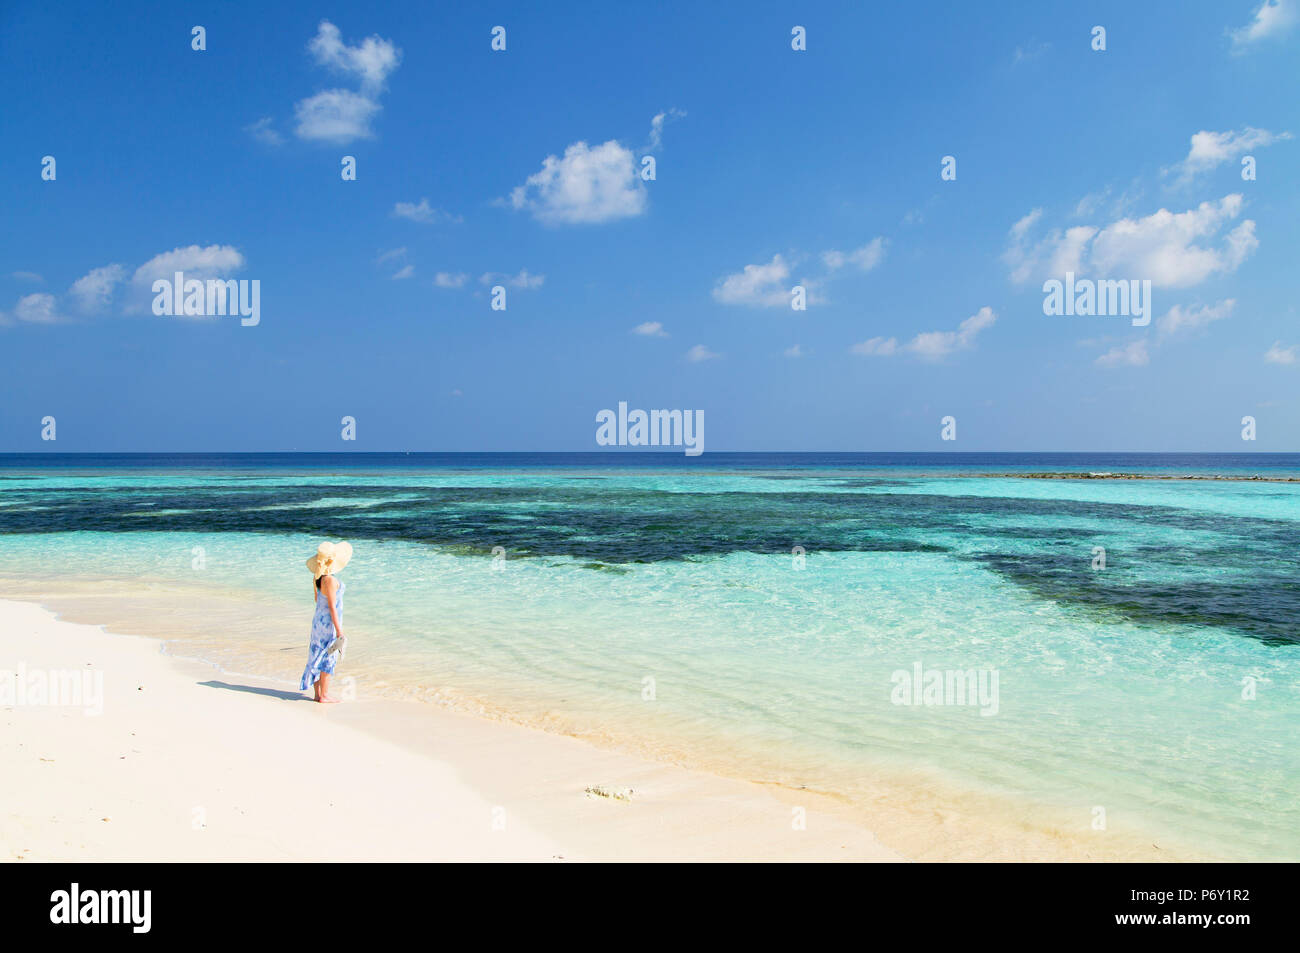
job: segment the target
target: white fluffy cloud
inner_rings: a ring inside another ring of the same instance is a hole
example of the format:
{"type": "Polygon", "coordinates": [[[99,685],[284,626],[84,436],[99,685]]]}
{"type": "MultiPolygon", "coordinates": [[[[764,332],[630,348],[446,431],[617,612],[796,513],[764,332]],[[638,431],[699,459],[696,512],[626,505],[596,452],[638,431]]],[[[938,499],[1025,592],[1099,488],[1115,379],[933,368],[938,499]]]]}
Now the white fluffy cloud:
{"type": "Polygon", "coordinates": [[[439,272],[435,274],[434,283],[436,287],[448,289],[462,288],[465,285],[469,277],[466,273],[457,273],[439,272]]]}
{"type": "Polygon", "coordinates": [[[1055,229],[1046,237],[1035,244],[1030,243],[1027,236],[1042,214],[1041,209],[1036,209],[1015,223],[1010,232],[1011,242],[1003,258],[1011,267],[1011,279],[1017,283],[1023,283],[1041,275],[1063,275],[1067,271],[1081,272],[1083,258],[1089,242],[1097,235],[1098,229],[1091,226],[1074,226],[1063,230],[1055,229]]]}
{"type": "MultiPolygon", "coordinates": [[[[596,224],[642,215],[648,207],[648,192],[639,174],[636,153],[616,140],[609,140],[594,147],[583,141],[574,142],[565,149],[563,156],[549,155],[543,160],[541,169],[511,191],[504,203],[516,210],[527,211],[546,225],[596,224]]],[[[649,141],[642,151],[653,152],[661,147],[664,124],[687,114],[673,107],[652,117],[649,141]]]]}
{"type": "Polygon", "coordinates": [[[1203,329],[1213,322],[1228,317],[1235,307],[1235,299],[1226,299],[1211,306],[1193,307],[1174,306],[1163,316],[1156,320],[1157,333],[1162,339],[1203,329]]]}
{"type": "Polygon", "coordinates": [[[404,218],[422,224],[433,224],[441,222],[458,223],[462,221],[460,217],[431,206],[426,198],[422,198],[419,203],[401,202],[396,202],[392,213],[394,217],[404,218]]]}
{"type": "Polygon", "coordinates": [[[863,271],[870,271],[879,265],[883,260],[887,241],[882,237],[876,237],[865,245],[855,250],[848,252],[829,250],[822,253],[822,259],[827,268],[833,271],[841,268],[847,264],[851,264],[863,271]]]}
{"type": "Polygon", "coordinates": [[[896,338],[875,337],[854,345],[850,349],[852,353],[867,356],[889,357],[901,353],[910,353],[924,360],[933,361],[940,360],[958,351],[972,347],[978,334],[996,322],[996,315],[990,307],[984,306],[975,314],[962,321],[956,331],[932,331],[919,333],[907,343],[900,346],[896,338]]]}
{"type": "Polygon", "coordinates": [[[1150,277],[1155,286],[1185,287],[1197,284],[1214,273],[1234,271],[1258,246],[1254,220],[1244,220],[1225,235],[1220,248],[1204,247],[1194,244],[1200,239],[1214,237],[1227,222],[1238,218],[1243,205],[1242,195],[1233,193],[1216,203],[1206,201],[1195,209],[1175,214],[1163,209],[1142,219],[1122,219],[1101,230],[1093,241],[1089,259],[1102,274],[1115,275],[1124,267],[1137,277],[1150,277]]]}
{"type": "Polygon", "coordinates": [[[685,355],[685,359],[689,362],[695,363],[702,362],[718,358],[720,355],[712,351],[706,346],[702,344],[697,344],[690,349],[685,355]]]}
{"type": "MultiPolygon", "coordinates": [[[[808,260],[807,254],[795,251],[791,262],[778,252],[770,262],[745,265],[741,271],[724,276],[718,280],[712,292],[713,298],[720,303],[758,307],[790,306],[792,265],[808,260]]],[[[850,266],[859,272],[870,272],[879,266],[884,258],[889,240],[879,235],[860,247],[847,251],[832,249],[824,251],[818,256],[823,269],[819,275],[801,277],[797,284],[805,290],[807,305],[824,303],[823,289],[843,270],[850,266]]]]}
{"type": "Polygon", "coordinates": [[[245,127],[244,131],[258,141],[269,146],[277,146],[283,143],[283,136],[274,128],[272,117],[264,117],[245,127]]]}
{"type": "Polygon", "coordinates": [[[234,246],[214,245],[202,247],[197,245],[181,247],[157,255],[136,269],[131,278],[131,298],[125,310],[132,312],[144,310],[152,297],[152,283],[158,279],[173,279],[175,271],[184,272],[186,280],[193,278],[203,280],[227,277],[245,267],[245,258],[234,246]]]}
{"type": "MultiPolygon", "coordinates": [[[[546,276],[542,274],[533,274],[526,269],[522,269],[515,275],[497,272],[486,272],[479,276],[478,280],[483,286],[500,285],[521,290],[527,290],[539,288],[544,284],[546,276]]],[[[462,272],[437,272],[434,277],[433,286],[444,289],[456,289],[463,288],[469,280],[470,276],[462,272]]]]}
{"type": "Polygon", "coordinates": [[[1124,345],[1116,345],[1096,359],[1096,364],[1103,367],[1144,366],[1149,363],[1149,354],[1147,346],[1147,339],[1143,337],[1124,345]]]}
{"type": "Polygon", "coordinates": [[[650,136],[646,151],[654,151],[659,149],[662,144],[662,130],[666,122],[687,116],[686,112],[675,108],[671,108],[657,114],[652,118],[650,136]]]}
{"type": "Polygon", "coordinates": [[[1121,345],[1113,346],[1094,361],[1100,367],[1136,367],[1149,365],[1151,357],[1151,347],[1166,344],[1171,338],[1181,337],[1206,328],[1212,323],[1228,317],[1235,308],[1235,299],[1225,299],[1212,305],[1187,307],[1176,305],[1155,321],[1155,337],[1145,336],[1121,345]]]}
{"type": "MultiPolygon", "coordinates": [[[[126,313],[144,310],[152,295],[152,284],[158,278],[173,279],[175,272],[183,272],[186,279],[222,278],[244,267],[244,257],[234,246],[211,245],[206,247],[191,245],[158,254],[137,268],[131,276],[123,309],[126,313]]],[[[110,264],[91,271],[73,283],[68,292],[79,311],[85,314],[101,313],[109,309],[117,287],[126,280],[127,269],[119,264],[110,264]]],[[[12,319],[32,323],[53,323],[63,320],[65,315],[55,294],[39,293],[25,296],[19,300],[11,314],[12,319]]]]}
{"type": "Polygon", "coordinates": [[[1264,0],[1254,13],[1252,20],[1244,26],[1230,31],[1233,51],[1237,53],[1243,53],[1261,40],[1279,36],[1289,31],[1300,19],[1297,0],[1264,0]]]}
{"type": "Polygon", "coordinates": [[[57,297],[47,293],[34,293],[20,297],[10,315],[0,310],[0,326],[12,326],[16,321],[37,324],[50,324],[59,322],[64,318],[59,310],[57,297]]]}
{"type": "Polygon", "coordinates": [[[149,288],[154,280],[161,278],[171,279],[176,271],[185,272],[186,278],[206,279],[224,277],[243,268],[245,264],[244,256],[233,246],[215,244],[204,247],[194,245],[176,248],[155,256],[137,268],[132,277],[132,284],[149,288]]]}
{"type": "Polygon", "coordinates": [[[396,267],[398,270],[390,276],[393,281],[413,277],[415,270],[413,265],[407,261],[407,248],[403,246],[380,252],[375,259],[376,267],[396,267]]]}
{"type": "Polygon", "coordinates": [[[1238,131],[1217,132],[1205,130],[1199,131],[1191,137],[1189,154],[1180,163],[1164,170],[1164,174],[1177,173],[1179,183],[1186,182],[1198,174],[1209,171],[1225,162],[1239,158],[1253,150],[1293,138],[1289,132],[1274,133],[1265,130],[1247,126],[1238,131]]]}
{"type": "Polygon", "coordinates": [[[93,270],[75,282],[69,292],[76,300],[80,310],[86,313],[91,313],[104,310],[109,306],[115,287],[125,279],[125,268],[119,264],[112,264],[93,270]]]}
{"type": "Polygon", "coordinates": [[[303,139],[345,144],[357,139],[372,138],[371,122],[381,109],[378,103],[366,96],[342,88],[324,91],[297,103],[294,110],[297,122],[296,134],[303,139]]]}
{"type": "Polygon", "coordinates": [[[309,48],[319,64],[359,79],[363,91],[373,95],[382,90],[385,80],[400,64],[401,52],[392,42],[375,35],[370,36],[356,46],[348,46],[343,41],[339,29],[328,21],[322,20],[318,27],[318,34],[309,42],[309,48]]]}
{"type": "Polygon", "coordinates": [[[568,146],[563,156],[547,155],[540,170],[511,192],[509,202],[515,210],[529,210],[537,220],[549,225],[568,224],[595,224],[641,215],[647,207],[647,193],[635,169],[635,157],[632,151],[613,139],[593,148],[582,140],[568,146]]]}
{"type": "Polygon", "coordinates": [[[669,337],[660,322],[645,322],[638,325],[632,329],[632,333],[643,336],[662,337],[669,337]]]}
{"type": "Polygon", "coordinates": [[[1290,365],[1296,362],[1297,355],[1296,353],[1297,349],[1295,345],[1283,347],[1280,341],[1275,341],[1268,351],[1264,355],[1265,362],[1286,365],[1290,365]]]}
{"type": "Polygon", "coordinates": [[[1012,280],[1017,283],[1062,276],[1067,270],[1097,278],[1151,279],[1154,286],[1176,288],[1195,286],[1215,273],[1232,273],[1258,247],[1254,221],[1247,218],[1221,236],[1220,231],[1239,216],[1244,204],[1242,194],[1231,194],[1216,202],[1203,202],[1196,208],[1175,214],[1163,208],[1144,218],[1124,218],[1102,227],[1078,226],[1063,230],[1056,228],[1035,243],[1028,236],[1041,217],[1041,210],[1035,210],[1012,226],[1003,260],[1009,265],[1012,280]],[[1219,239],[1217,246],[1206,242],[1219,239]]]}
{"type": "Polygon", "coordinates": [[[788,286],[790,267],[778,252],[768,264],[747,264],[741,272],[728,275],[719,281],[712,292],[714,299],[721,303],[767,307],[788,306],[790,301],[790,290],[788,286]]]}
{"type": "Polygon", "coordinates": [[[60,317],[55,296],[47,293],[35,293],[21,297],[15,306],[13,313],[14,318],[22,322],[47,324],[59,321],[60,317]]]}
{"type": "Polygon", "coordinates": [[[546,276],[530,274],[526,269],[522,269],[515,275],[493,272],[487,272],[480,276],[480,282],[485,285],[499,284],[518,289],[534,289],[542,286],[546,276]]]}
{"type": "Polygon", "coordinates": [[[1037,223],[1041,219],[1043,212],[1041,208],[1035,208],[1013,224],[1009,234],[1014,241],[1022,241],[1028,233],[1037,223]]]}
{"type": "Polygon", "coordinates": [[[926,359],[937,360],[959,350],[971,347],[977,334],[995,323],[997,317],[990,307],[985,306],[961,323],[957,331],[943,331],[925,332],[918,335],[907,345],[907,349],[926,359]]]}
{"type": "Polygon", "coordinates": [[[340,88],[324,90],[295,104],[296,134],[302,139],[341,144],[373,136],[371,124],[382,108],[377,101],[387,78],[400,64],[401,52],[392,42],[376,36],[369,37],[356,46],[348,46],[343,42],[338,28],[323,19],[308,47],[319,64],[356,79],[361,87],[359,92],[340,88]]]}

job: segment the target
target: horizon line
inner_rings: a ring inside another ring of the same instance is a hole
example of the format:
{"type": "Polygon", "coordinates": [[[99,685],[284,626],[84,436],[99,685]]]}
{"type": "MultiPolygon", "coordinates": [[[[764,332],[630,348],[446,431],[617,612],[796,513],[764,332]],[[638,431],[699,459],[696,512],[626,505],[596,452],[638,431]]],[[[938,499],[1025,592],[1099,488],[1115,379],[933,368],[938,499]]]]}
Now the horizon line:
{"type": "MultiPolygon", "coordinates": [[[[635,456],[659,456],[684,457],[681,448],[671,449],[564,450],[70,450],[0,450],[0,457],[25,455],[30,456],[193,455],[222,456],[311,455],[349,455],[362,456],[385,455],[525,455],[565,455],[582,454],[612,457],[635,456]]],[[[1070,450],[1054,449],[1050,450],[722,450],[706,451],[687,459],[701,459],[710,455],[819,454],[948,454],[1056,454],[1239,455],[1300,455],[1300,451],[1157,450],[1113,449],[1070,450]]]]}

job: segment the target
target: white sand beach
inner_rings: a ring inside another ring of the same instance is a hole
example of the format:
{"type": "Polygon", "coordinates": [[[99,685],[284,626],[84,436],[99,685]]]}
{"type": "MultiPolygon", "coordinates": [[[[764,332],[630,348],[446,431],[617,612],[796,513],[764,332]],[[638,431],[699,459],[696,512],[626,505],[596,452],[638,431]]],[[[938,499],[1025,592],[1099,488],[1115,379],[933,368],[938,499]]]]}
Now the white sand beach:
{"type": "Polygon", "coordinates": [[[445,711],[424,704],[378,699],[323,706],[265,680],[226,675],[206,664],[167,657],[159,640],[108,633],[101,627],[65,622],[33,602],[0,601],[0,669],[14,686],[19,672],[85,673],[102,674],[102,700],[84,696],[80,705],[57,705],[15,692],[0,703],[0,858],[8,862],[312,860],[441,861],[903,860],[829,797],[730,779],[600,749],[576,739],[445,711]],[[633,790],[630,800],[587,795],[588,786],[633,790]]]}

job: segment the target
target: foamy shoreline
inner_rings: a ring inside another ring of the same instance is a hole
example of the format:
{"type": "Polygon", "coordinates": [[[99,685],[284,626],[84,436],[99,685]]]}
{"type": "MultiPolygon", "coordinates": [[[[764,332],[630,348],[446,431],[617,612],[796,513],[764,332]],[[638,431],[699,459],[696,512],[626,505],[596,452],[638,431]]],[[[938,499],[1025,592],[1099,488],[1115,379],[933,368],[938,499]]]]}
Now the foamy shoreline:
{"type": "Polygon", "coordinates": [[[336,706],[319,706],[264,679],[222,676],[211,666],[164,656],[155,639],[109,634],[102,627],[74,624],[33,603],[0,600],[0,671],[102,672],[101,715],[33,699],[1,706],[0,776],[10,780],[0,806],[0,857],[7,861],[460,860],[570,861],[575,860],[902,860],[826,797],[730,779],[596,748],[573,738],[438,710],[432,706],[366,698],[336,706]],[[590,786],[633,790],[631,801],[585,794],[590,786]]]}

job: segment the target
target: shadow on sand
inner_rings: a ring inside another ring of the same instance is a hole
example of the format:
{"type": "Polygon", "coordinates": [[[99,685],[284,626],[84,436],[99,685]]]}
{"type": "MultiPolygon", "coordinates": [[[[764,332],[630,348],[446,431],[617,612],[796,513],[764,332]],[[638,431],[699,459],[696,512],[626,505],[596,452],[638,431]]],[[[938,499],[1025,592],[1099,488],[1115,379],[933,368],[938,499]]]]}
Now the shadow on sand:
{"type": "Polygon", "coordinates": [[[310,697],[298,692],[263,687],[232,684],[214,680],[197,683],[203,686],[259,695],[286,700],[296,700],[311,701],[310,697]]]}

